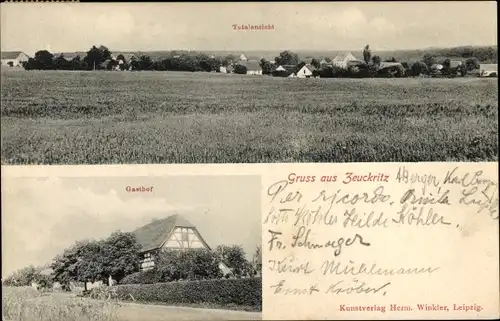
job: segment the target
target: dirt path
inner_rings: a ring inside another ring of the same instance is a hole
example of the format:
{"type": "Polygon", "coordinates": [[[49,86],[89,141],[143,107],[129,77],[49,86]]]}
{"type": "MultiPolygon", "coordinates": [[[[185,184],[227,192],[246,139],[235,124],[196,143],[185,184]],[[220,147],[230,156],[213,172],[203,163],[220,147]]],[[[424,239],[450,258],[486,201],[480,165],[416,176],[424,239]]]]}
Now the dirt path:
{"type": "MultiPolygon", "coordinates": [[[[262,320],[261,313],[257,312],[236,311],[216,309],[208,309],[185,307],[179,307],[159,305],[132,303],[130,302],[120,302],[120,306],[116,309],[120,321],[144,321],[142,320],[155,321],[182,320],[262,320]]],[[[73,294],[59,293],[52,293],[45,297],[47,298],[51,297],[57,300],[71,300],[75,298],[73,294]]],[[[79,298],[84,300],[97,301],[93,299],[79,298]]]]}
{"type": "Polygon", "coordinates": [[[131,303],[125,303],[118,309],[118,313],[120,320],[135,321],[139,321],[146,320],[150,321],[183,320],[261,320],[261,313],[238,311],[194,308],[182,307],[176,307],[156,305],[147,305],[131,303]]]}

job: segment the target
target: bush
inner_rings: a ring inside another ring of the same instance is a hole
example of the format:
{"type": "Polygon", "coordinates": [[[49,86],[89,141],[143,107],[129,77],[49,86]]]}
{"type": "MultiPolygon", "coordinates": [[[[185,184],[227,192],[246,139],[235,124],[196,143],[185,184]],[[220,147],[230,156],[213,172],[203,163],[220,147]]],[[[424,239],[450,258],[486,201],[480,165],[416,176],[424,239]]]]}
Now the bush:
{"type": "Polygon", "coordinates": [[[243,65],[238,65],[240,64],[236,65],[234,69],[234,73],[239,74],[246,74],[247,72],[247,67],[243,65]]]}
{"type": "Polygon", "coordinates": [[[136,272],[126,276],[118,283],[122,284],[151,284],[155,283],[162,282],[162,273],[161,273],[155,269],[150,269],[152,270],[148,270],[136,272]]]}
{"type": "Polygon", "coordinates": [[[167,283],[145,284],[121,285],[116,286],[116,293],[120,299],[129,300],[132,296],[136,301],[156,302],[160,302],[173,305],[178,304],[208,303],[220,305],[233,305],[250,306],[260,310],[262,305],[262,278],[246,278],[244,279],[228,279],[174,282],[167,283]]]}

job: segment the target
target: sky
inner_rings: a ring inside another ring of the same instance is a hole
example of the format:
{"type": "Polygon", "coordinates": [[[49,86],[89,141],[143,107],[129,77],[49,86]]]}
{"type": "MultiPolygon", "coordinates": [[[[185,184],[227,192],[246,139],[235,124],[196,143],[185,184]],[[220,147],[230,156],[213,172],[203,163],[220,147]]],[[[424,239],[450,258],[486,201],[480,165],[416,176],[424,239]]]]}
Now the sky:
{"type": "Polygon", "coordinates": [[[1,14],[1,50],[20,50],[30,55],[39,50],[44,49],[54,52],[86,51],[93,45],[105,45],[113,51],[194,50],[300,50],[359,50],[368,43],[373,50],[417,49],[432,47],[450,47],[464,45],[497,45],[497,4],[493,1],[443,1],[439,2],[367,2],[267,3],[263,2],[249,3],[24,3],[2,3],[0,8],[1,14]],[[275,26],[273,30],[234,30],[234,24],[269,25],[275,26]]]}
{"type": "Polygon", "coordinates": [[[261,239],[260,176],[173,176],[169,177],[45,178],[14,178],[4,179],[2,185],[10,187],[2,190],[2,278],[16,270],[31,264],[36,266],[51,263],[53,258],[78,240],[105,238],[116,230],[131,231],[150,222],[155,218],[161,219],[177,212],[194,224],[208,245],[213,248],[221,244],[234,244],[243,246],[248,258],[252,257],[261,239]],[[129,193],[125,190],[127,186],[154,186],[152,193],[129,193]]]}

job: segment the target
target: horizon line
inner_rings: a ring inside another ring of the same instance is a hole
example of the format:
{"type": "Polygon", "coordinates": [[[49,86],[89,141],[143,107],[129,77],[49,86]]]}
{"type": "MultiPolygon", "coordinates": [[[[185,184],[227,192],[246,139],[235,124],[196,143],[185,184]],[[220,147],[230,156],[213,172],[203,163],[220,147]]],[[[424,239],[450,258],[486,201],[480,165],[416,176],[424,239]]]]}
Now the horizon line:
{"type": "MultiPolygon", "coordinates": [[[[247,49],[249,50],[241,49],[189,49],[185,48],[169,49],[154,49],[142,50],[120,49],[110,49],[107,45],[102,45],[107,47],[111,52],[115,51],[120,52],[169,52],[173,51],[204,52],[237,52],[241,53],[250,52],[281,52],[285,51],[310,52],[318,51],[329,52],[361,51],[364,49],[296,49],[283,49],[285,48],[277,49],[247,49]]],[[[381,49],[370,49],[373,51],[389,52],[406,51],[417,51],[430,50],[449,49],[469,47],[475,48],[482,47],[497,47],[497,44],[492,44],[486,45],[463,45],[445,46],[441,47],[437,46],[433,46],[420,48],[411,48],[381,49]]],[[[89,49],[86,50],[61,50],[53,51],[53,53],[85,52],[89,49]]],[[[2,52],[13,51],[11,52],[17,51],[26,52],[23,50],[16,50],[1,50],[2,52]]],[[[40,49],[36,51],[46,50],[48,49],[40,49]]],[[[92,45],[97,47],[103,44],[98,45],[92,45]]]]}

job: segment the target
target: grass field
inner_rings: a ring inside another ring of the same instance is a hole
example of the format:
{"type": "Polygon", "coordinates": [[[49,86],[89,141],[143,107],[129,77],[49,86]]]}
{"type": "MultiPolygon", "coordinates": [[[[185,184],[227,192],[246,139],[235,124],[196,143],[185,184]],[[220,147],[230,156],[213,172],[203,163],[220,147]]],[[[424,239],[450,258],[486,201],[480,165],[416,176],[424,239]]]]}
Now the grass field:
{"type": "Polygon", "coordinates": [[[42,71],[18,72],[2,71],[1,110],[1,150],[2,164],[98,164],[121,163],[231,163],[276,162],[367,162],[410,161],[498,161],[498,88],[497,79],[288,79],[258,76],[168,72],[87,72],[42,71]]]}
{"type": "Polygon", "coordinates": [[[2,287],[3,315],[3,320],[8,321],[70,321],[74,320],[83,321],[118,321],[117,313],[118,303],[102,301],[93,301],[77,298],[68,300],[64,297],[59,297],[55,294],[42,294],[31,288],[26,288],[2,287]]]}
{"type": "Polygon", "coordinates": [[[2,298],[3,308],[2,313],[3,321],[145,321],[190,320],[262,320],[261,313],[240,311],[205,309],[185,307],[178,307],[150,304],[140,304],[109,299],[105,300],[98,300],[79,297],[66,293],[41,293],[29,287],[20,288],[10,287],[2,287],[2,298]]]}

